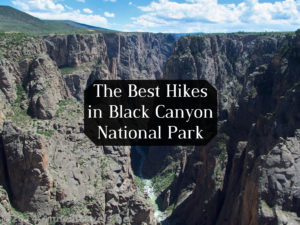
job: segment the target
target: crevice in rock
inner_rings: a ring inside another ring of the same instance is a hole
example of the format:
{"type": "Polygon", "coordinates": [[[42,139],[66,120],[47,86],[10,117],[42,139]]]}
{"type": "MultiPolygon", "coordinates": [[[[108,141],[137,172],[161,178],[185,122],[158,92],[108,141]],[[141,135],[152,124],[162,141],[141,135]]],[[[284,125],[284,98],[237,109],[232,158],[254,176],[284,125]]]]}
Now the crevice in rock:
{"type": "MultiPolygon", "coordinates": [[[[155,189],[155,185],[153,182],[152,177],[145,175],[144,164],[146,162],[148,154],[149,148],[147,147],[133,146],[131,149],[131,155],[130,153],[131,161],[131,165],[133,172],[135,175],[139,180],[137,185],[138,185],[140,189],[142,186],[146,201],[152,202],[152,203],[154,211],[154,218],[162,224],[168,224],[167,220],[166,222],[167,215],[165,212],[166,206],[164,209],[163,205],[162,194],[161,192],[159,196],[155,189]]],[[[166,188],[164,191],[168,190],[170,188],[166,188]]]]}
{"type": "Polygon", "coordinates": [[[133,172],[135,176],[140,176],[138,171],[140,166],[141,161],[141,157],[134,148],[132,146],[130,154],[131,162],[131,167],[133,172]]]}
{"type": "Polygon", "coordinates": [[[0,178],[2,178],[2,174],[3,175],[3,179],[1,179],[0,180],[0,185],[3,185],[4,188],[7,192],[8,196],[10,200],[11,203],[13,198],[13,197],[10,184],[10,179],[8,171],[8,167],[6,159],[7,159],[4,148],[3,140],[1,134],[0,137],[0,157],[1,163],[2,165],[0,169],[3,170],[1,176],[0,174],[0,178]]]}

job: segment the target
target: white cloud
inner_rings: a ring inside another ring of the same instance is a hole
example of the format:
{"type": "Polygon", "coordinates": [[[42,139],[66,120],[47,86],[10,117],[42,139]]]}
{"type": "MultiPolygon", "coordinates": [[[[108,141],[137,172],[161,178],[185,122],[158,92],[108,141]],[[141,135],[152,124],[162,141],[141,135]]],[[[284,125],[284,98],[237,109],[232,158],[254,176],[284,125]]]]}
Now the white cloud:
{"type": "Polygon", "coordinates": [[[217,0],[186,0],[182,4],[173,0],[160,0],[158,1],[152,1],[149,5],[137,7],[144,13],[141,16],[132,18],[133,24],[127,25],[132,29],[141,29],[145,31],[174,32],[216,32],[241,31],[239,30],[250,31],[281,30],[294,30],[300,27],[300,0],[289,0],[279,1],[272,3],[261,3],[257,0],[245,0],[238,4],[219,4],[217,0]]]}
{"type": "Polygon", "coordinates": [[[36,17],[43,19],[66,20],[72,20],[77,22],[95,26],[103,27],[101,26],[107,26],[108,23],[106,18],[98,15],[91,15],[81,14],[79,10],[75,10],[75,11],[66,12],[62,12],[54,14],[50,12],[44,12],[46,13],[40,12],[27,12],[30,14],[36,17]]]}
{"type": "MultiPolygon", "coordinates": [[[[297,30],[300,26],[300,0],[276,0],[272,3],[263,3],[258,0],[243,0],[239,3],[225,4],[221,4],[219,0],[180,0],[153,0],[148,5],[136,7],[141,10],[142,15],[131,18],[131,23],[126,25],[122,25],[122,28],[116,27],[114,28],[135,31],[172,32],[223,32],[246,31],[264,31],[269,30],[278,31],[297,30]]],[[[94,14],[92,10],[86,8],[81,11],[75,10],[68,6],[60,4],[58,0],[13,0],[12,2],[16,7],[42,19],[67,19],[96,26],[108,26],[107,18],[115,17],[115,13],[105,12],[103,16],[94,14]]],[[[132,0],[128,0],[129,5],[135,6],[132,0]]],[[[117,2],[117,0],[102,0],[108,2],[117,2]]],[[[76,0],[80,2],[85,2],[85,0],[76,0]]]]}
{"type": "Polygon", "coordinates": [[[65,5],[64,4],[65,9],[69,10],[73,10],[73,8],[69,6],[65,5]]]}
{"type": "Polygon", "coordinates": [[[107,27],[108,23],[107,19],[104,17],[99,15],[93,14],[93,11],[87,8],[83,9],[84,14],[79,11],[81,10],[75,10],[70,7],[66,6],[65,7],[60,4],[55,3],[57,0],[26,0],[28,1],[14,0],[13,4],[28,13],[34,16],[42,19],[65,20],[72,20],[81,23],[102,27],[107,27]]]}
{"type": "Polygon", "coordinates": [[[60,4],[56,4],[55,1],[51,0],[29,0],[25,1],[19,0],[15,0],[11,2],[16,6],[20,7],[23,10],[42,11],[48,11],[59,12],[64,11],[64,6],[63,6],[60,4]]]}
{"type": "Polygon", "coordinates": [[[78,2],[85,3],[85,0],[75,0],[78,2]]]}
{"type": "Polygon", "coordinates": [[[104,16],[112,18],[116,16],[115,15],[114,13],[104,12],[104,16]]]}
{"type": "Polygon", "coordinates": [[[92,10],[88,8],[84,8],[83,10],[85,13],[92,14],[94,12],[92,10]]]}

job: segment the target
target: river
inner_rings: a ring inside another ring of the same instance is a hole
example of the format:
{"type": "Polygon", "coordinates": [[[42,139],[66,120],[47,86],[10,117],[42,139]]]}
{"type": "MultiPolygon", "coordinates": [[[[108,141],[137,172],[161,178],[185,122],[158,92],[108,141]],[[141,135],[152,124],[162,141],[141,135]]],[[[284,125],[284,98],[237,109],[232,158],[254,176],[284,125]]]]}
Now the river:
{"type": "Polygon", "coordinates": [[[140,162],[139,160],[137,175],[143,180],[144,184],[144,193],[147,195],[154,206],[155,212],[154,211],[154,216],[157,221],[164,221],[167,217],[167,216],[164,212],[160,211],[158,206],[156,202],[157,197],[154,188],[153,183],[151,179],[146,179],[143,175],[142,169],[146,159],[146,155],[144,150],[139,146],[135,146],[137,147],[134,147],[137,153],[140,157],[140,162]]]}

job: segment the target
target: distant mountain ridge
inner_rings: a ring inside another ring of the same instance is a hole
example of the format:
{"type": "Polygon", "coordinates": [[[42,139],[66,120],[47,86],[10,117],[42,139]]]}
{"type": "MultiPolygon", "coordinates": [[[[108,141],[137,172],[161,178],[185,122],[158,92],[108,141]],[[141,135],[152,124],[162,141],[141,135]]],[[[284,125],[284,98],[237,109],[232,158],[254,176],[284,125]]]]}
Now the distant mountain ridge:
{"type": "Polygon", "coordinates": [[[39,34],[60,33],[78,32],[93,31],[109,31],[109,29],[102,28],[88,25],[79,23],[69,20],[42,20],[16,9],[9,6],[0,6],[0,32],[19,32],[39,34]]]}
{"type": "Polygon", "coordinates": [[[103,28],[90,25],[76,22],[71,20],[59,20],[60,22],[76,27],[81,28],[92,29],[97,30],[101,30],[112,31],[109,29],[103,28]]]}

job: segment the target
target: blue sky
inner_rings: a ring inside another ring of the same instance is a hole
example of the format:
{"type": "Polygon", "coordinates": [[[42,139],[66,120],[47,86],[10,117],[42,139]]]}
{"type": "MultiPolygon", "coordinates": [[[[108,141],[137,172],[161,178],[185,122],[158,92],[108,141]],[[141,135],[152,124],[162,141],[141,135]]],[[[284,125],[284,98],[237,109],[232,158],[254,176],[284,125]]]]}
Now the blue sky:
{"type": "Polygon", "coordinates": [[[199,32],[225,32],[248,31],[293,31],[300,28],[300,0],[203,0],[99,0],[5,0],[0,2],[4,5],[9,5],[42,19],[67,19],[86,24],[122,31],[138,31],[161,32],[186,33],[199,32]]]}

